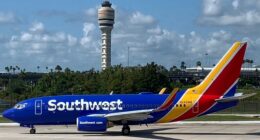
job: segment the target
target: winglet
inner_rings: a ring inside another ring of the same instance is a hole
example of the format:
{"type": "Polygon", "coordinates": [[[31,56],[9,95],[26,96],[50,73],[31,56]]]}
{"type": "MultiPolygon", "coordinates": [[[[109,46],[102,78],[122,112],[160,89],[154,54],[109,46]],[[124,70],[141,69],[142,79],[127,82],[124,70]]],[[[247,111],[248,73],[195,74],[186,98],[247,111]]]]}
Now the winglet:
{"type": "Polygon", "coordinates": [[[162,96],[163,92],[164,94],[167,88],[162,88],[159,93],[160,96],[161,94],[162,96]]]}
{"type": "Polygon", "coordinates": [[[166,109],[172,105],[170,104],[172,104],[175,97],[176,97],[176,93],[177,93],[179,89],[177,88],[175,88],[169,95],[161,106],[156,109],[156,111],[161,111],[166,109]]]}

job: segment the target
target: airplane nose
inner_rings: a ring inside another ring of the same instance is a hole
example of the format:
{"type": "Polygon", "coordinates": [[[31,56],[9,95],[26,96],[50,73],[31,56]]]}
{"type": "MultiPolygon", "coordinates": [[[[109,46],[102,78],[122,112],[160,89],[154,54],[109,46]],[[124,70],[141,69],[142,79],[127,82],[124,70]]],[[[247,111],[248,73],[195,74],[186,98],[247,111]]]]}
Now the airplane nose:
{"type": "Polygon", "coordinates": [[[8,119],[12,120],[12,119],[14,116],[14,111],[11,109],[4,111],[2,115],[4,115],[2,116],[8,119]]]}

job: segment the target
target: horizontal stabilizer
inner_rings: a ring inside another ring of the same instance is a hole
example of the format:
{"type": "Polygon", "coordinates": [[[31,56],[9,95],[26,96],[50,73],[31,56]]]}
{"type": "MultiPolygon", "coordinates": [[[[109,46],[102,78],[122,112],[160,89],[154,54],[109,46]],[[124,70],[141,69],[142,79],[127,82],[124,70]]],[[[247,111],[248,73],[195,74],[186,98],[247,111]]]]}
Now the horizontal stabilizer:
{"type": "Polygon", "coordinates": [[[164,94],[167,88],[162,88],[159,93],[159,95],[164,94]]]}
{"type": "Polygon", "coordinates": [[[255,95],[257,93],[252,93],[250,94],[241,95],[243,94],[236,95],[238,94],[234,95],[236,96],[229,97],[218,99],[217,99],[214,101],[221,102],[228,102],[235,101],[247,98],[255,95]]]}
{"type": "Polygon", "coordinates": [[[175,88],[169,95],[161,106],[156,109],[156,111],[161,111],[167,109],[170,105],[171,107],[171,103],[172,104],[175,97],[176,97],[176,93],[177,93],[179,89],[177,88],[175,88]]]}

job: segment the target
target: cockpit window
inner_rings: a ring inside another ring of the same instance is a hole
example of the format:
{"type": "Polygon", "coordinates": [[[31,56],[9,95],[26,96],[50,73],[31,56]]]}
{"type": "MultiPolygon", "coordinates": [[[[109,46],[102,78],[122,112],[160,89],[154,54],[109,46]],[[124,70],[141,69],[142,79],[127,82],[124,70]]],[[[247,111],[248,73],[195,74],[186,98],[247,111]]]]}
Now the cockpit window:
{"type": "Polygon", "coordinates": [[[17,104],[13,107],[16,109],[20,109],[18,110],[25,108],[27,104],[28,103],[24,103],[22,104],[17,104]]]}

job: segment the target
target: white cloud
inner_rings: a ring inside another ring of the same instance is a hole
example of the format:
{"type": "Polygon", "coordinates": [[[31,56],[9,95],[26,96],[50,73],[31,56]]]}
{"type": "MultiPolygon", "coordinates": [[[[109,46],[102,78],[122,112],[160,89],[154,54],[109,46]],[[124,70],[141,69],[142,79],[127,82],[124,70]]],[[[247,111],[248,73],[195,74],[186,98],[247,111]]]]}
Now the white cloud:
{"type": "Polygon", "coordinates": [[[152,16],[148,15],[145,15],[139,12],[134,12],[130,18],[130,22],[133,24],[151,24],[155,22],[155,20],[152,16]]]}
{"type": "Polygon", "coordinates": [[[219,30],[221,31],[214,32],[212,33],[212,37],[213,37],[219,40],[227,41],[232,40],[232,36],[231,33],[223,30],[219,30]]]}
{"type": "Polygon", "coordinates": [[[73,46],[77,44],[77,40],[79,40],[77,38],[69,34],[67,36],[68,40],[68,44],[69,46],[73,46]]]}
{"type": "Polygon", "coordinates": [[[43,23],[39,22],[35,22],[31,25],[33,26],[29,29],[31,32],[40,32],[44,31],[44,27],[43,23]]]}
{"type": "MultiPolygon", "coordinates": [[[[191,31],[190,33],[186,34],[181,33],[181,34],[163,27],[159,24],[155,22],[146,22],[138,25],[131,21],[134,13],[124,13],[124,11],[120,11],[117,18],[116,25],[112,32],[112,64],[127,64],[127,47],[130,47],[130,65],[145,64],[148,62],[154,61],[167,67],[171,67],[173,65],[180,65],[180,61],[184,61],[190,65],[188,66],[195,65],[195,61],[202,61],[203,64],[208,63],[205,59],[205,53],[209,54],[211,65],[217,61],[229,48],[232,44],[236,41],[242,40],[242,37],[238,36],[234,32],[230,32],[230,30],[222,29],[221,28],[211,32],[205,34],[201,34],[200,32],[191,31]],[[194,61],[194,64],[190,63],[194,61]]],[[[257,53],[253,51],[249,51],[250,57],[257,57],[257,53]]],[[[223,12],[219,11],[219,13],[215,15],[219,16],[223,12]]],[[[139,11],[140,15],[145,15],[140,12],[139,11]]],[[[150,17],[155,21],[154,17],[150,17]]]]}
{"type": "Polygon", "coordinates": [[[216,15],[220,13],[221,11],[221,5],[220,0],[204,0],[204,4],[203,13],[206,15],[216,15]]]}
{"type": "Polygon", "coordinates": [[[260,13],[255,11],[248,11],[243,13],[242,13],[239,15],[224,15],[216,17],[203,17],[200,22],[211,24],[222,25],[236,25],[247,26],[256,25],[260,24],[260,13]]]}
{"type": "Polygon", "coordinates": [[[162,27],[158,23],[149,24],[152,22],[142,23],[137,26],[133,22],[129,22],[133,14],[129,14],[121,13],[123,17],[120,16],[118,17],[120,24],[115,27],[112,32],[112,64],[127,64],[127,47],[130,47],[130,65],[145,64],[154,61],[165,66],[170,67],[173,65],[179,65],[180,61],[184,61],[188,63],[193,62],[199,60],[205,64],[204,59],[204,54],[208,52],[214,62],[225,53],[224,52],[228,49],[235,39],[230,32],[224,30],[220,30],[212,33],[205,37],[198,32],[192,31],[188,34],[180,34],[162,27]]]}
{"type": "Polygon", "coordinates": [[[89,33],[90,32],[94,30],[95,30],[96,27],[95,26],[93,23],[84,23],[83,31],[85,36],[86,34],[86,37],[89,33]]]}
{"type": "MultiPolygon", "coordinates": [[[[33,37],[33,35],[27,32],[23,32],[22,34],[21,32],[21,38],[20,36],[21,40],[21,41],[26,42],[31,41],[33,37]]],[[[14,39],[15,38],[11,39],[14,40],[14,39]]]]}
{"type": "MultiPolygon", "coordinates": [[[[116,19],[116,23],[112,32],[112,64],[127,64],[127,48],[130,47],[130,65],[145,64],[154,61],[169,68],[173,65],[179,66],[181,61],[184,61],[191,66],[195,65],[196,61],[202,61],[202,65],[206,63],[205,57],[205,53],[209,54],[211,60],[211,64],[215,63],[227,50],[231,46],[233,42],[242,39],[249,42],[248,53],[247,55],[253,58],[258,58],[258,55],[260,43],[260,37],[255,38],[251,36],[245,37],[243,35],[239,36],[231,30],[224,28],[219,28],[207,33],[202,34],[197,31],[191,31],[188,33],[179,33],[160,26],[160,24],[154,17],[138,12],[130,12],[119,9],[116,19]]],[[[49,31],[42,22],[35,22],[26,30],[12,36],[5,49],[5,56],[0,56],[3,59],[8,59],[9,62],[17,63],[18,62],[29,67],[36,66],[40,64],[48,66],[54,66],[58,64],[78,70],[85,70],[94,67],[98,69],[100,68],[100,50],[101,34],[96,22],[87,21],[81,24],[82,35],[76,36],[73,35],[64,31],[58,32],[49,31]]],[[[203,16],[207,18],[215,18],[227,15],[225,12],[212,9],[210,12],[203,16]]],[[[219,25],[230,25],[235,23],[229,23],[225,21],[227,23],[220,23],[224,21],[221,19],[219,25]]],[[[248,13],[247,12],[237,14],[238,16],[248,13]]],[[[232,15],[235,13],[229,12],[228,14],[232,15]]],[[[240,2],[238,5],[240,10],[240,2]]]]}
{"type": "Polygon", "coordinates": [[[158,26],[156,28],[148,29],[147,31],[148,33],[157,34],[161,34],[162,32],[161,28],[158,26]]]}
{"type": "Polygon", "coordinates": [[[47,46],[41,43],[31,43],[31,46],[26,48],[25,47],[24,53],[27,55],[33,55],[37,54],[37,55],[42,53],[45,51],[43,51],[46,47],[47,46]]]}
{"type": "MultiPolygon", "coordinates": [[[[57,48],[58,49],[64,46],[64,50],[60,50],[58,51],[62,51],[66,50],[65,46],[75,46],[77,43],[77,38],[69,34],[63,33],[65,32],[60,32],[52,33],[48,31],[45,31],[44,24],[40,22],[34,22],[31,27],[29,27],[28,31],[24,31],[22,32],[18,35],[13,35],[7,45],[7,47],[16,48],[16,52],[19,52],[21,56],[22,55],[44,54],[44,53],[48,54],[50,52],[48,51],[53,51],[53,47],[57,48]]],[[[14,54],[13,51],[12,54],[14,54]]]]}
{"type": "Polygon", "coordinates": [[[82,36],[77,37],[69,33],[63,32],[65,31],[56,32],[48,30],[42,22],[33,22],[28,29],[16,34],[12,35],[9,39],[9,41],[4,44],[5,47],[0,48],[2,53],[0,57],[2,59],[8,60],[7,64],[1,64],[1,66],[6,65],[18,65],[27,69],[32,70],[38,65],[52,67],[54,67],[58,64],[64,66],[81,70],[86,69],[97,66],[100,58],[99,53],[100,48],[99,39],[99,32],[96,28],[95,24],[87,22],[83,24],[82,29],[82,36]],[[92,61],[82,61],[83,60],[90,60],[92,61]]]}
{"type": "MultiPolygon", "coordinates": [[[[83,32],[84,34],[82,38],[81,39],[80,44],[83,46],[90,45],[88,44],[91,43],[92,39],[92,35],[91,37],[90,33],[95,30],[96,27],[95,26],[93,23],[84,23],[83,32]]],[[[90,46],[86,46],[88,47],[90,46]]]]}
{"type": "Polygon", "coordinates": [[[252,26],[256,26],[260,24],[260,1],[256,0],[249,0],[243,1],[235,0],[231,1],[219,0],[204,0],[203,14],[201,18],[199,19],[199,23],[203,24],[216,25],[224,26],[229,25],[248,26],[246,27],[252,26]],[[229,8],[232,7],[234,8],[229,8]]]}
{"type": "Polygon", "coordinates": [[[238,9],[239,4],[239,0],[233,0],[232,5],[234,9],[238,9]]]}

